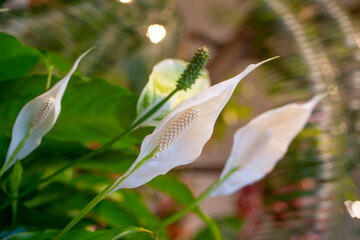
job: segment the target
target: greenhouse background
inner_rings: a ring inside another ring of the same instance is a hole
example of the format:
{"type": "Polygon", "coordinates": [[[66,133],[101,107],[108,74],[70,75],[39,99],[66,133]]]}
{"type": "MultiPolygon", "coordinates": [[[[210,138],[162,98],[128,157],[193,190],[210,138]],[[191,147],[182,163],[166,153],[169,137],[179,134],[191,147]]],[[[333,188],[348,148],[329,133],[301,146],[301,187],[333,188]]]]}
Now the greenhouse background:
{"type": "MultiPolygon", "coordinates": [[[[223,239],[310,239],[360,239],[360,219],[351,218],[344,205],[345,200],[358,200],[360,196],[359,158],[360,128],[360,0],[180,0],[110,0],[106,1],[66,0],[0,0],[0,32],[13,36],[29,48],[25,51],[0,39],[0,163],[4,161],[10,140],[13,124],[22,106],[44,90],[49,70],[55,82],[66,74],[78,56],[91,47],[96,46],[81,63],[71,81],[62,101],[62,112],[57,123],[45,137],[39,148],[21,162],[23,171],[19,190],[26,190],[36,181],[52,174],[75,159],[101,146],[115,134],[129,126],[136,115],[136,102],[150,75],[154,65],[164,59],[173,58],[190,61],[197,48],[205,46],[210,50],[211,58],[206,66],[212,86],[239,73],[247,66],[275,56],[279,58],[264,64],[241,82],[219,117],[212,138],[205,146],[200,157],[192,164],[181,166],[141,187],[134,189],[117,191],[102,202],[77,225],[77,229],[85,229],[89,232],[134,226],[152,229],[158,221],[172,215],[193,200],[191,193],[196,197],[218,178],[230,153],[234,132],[259,114],[288,103],[306,101],[317,93],[327,93],[326,97],[311,116],[309,123],[291,144],[286,155],[266,178],[231,195],[206,199],[199,206],[203,213],[212,218],[219,227],[223,239]],[[6,50],[19,53],[12,63],[6,59],[6,50]],[[114,89],[113,84],[130,90],[114,89]]],[[[123,138],[111,148],[92,159],[75,164],[47,182],[40,184],[25,196],[16,200],[18,216],[14,219],[12,204],[8,204],[7,181],[0,179],[3,190],[0,194],[0,239],[7,239],[46,239],[47,231],[60,230],[107,184],[120,176],[131,164],[136,157],[143,137],[152,132],[153,127],[139,128],[123,138]],[[17,233],[33,232],[27,236],[17,233]]],[[[166,233],[160,233],[158,238],[183,240],[188,239],[214,239],[209,224],[194,211],[166,228],[166,233]]],[[[147,233],[138,233],[124,239],[155,239],[147,233]]]]}

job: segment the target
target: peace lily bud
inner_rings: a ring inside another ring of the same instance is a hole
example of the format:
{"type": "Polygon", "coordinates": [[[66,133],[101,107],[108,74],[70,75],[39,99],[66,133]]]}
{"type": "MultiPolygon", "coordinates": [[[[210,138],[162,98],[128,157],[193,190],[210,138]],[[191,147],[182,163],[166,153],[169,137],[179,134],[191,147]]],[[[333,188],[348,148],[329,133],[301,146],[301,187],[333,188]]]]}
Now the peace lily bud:
{"type": "Polygon", "coordinates": [[[81,55],[76,61],[67,75],[61,80],[54,85],[51,89],[27,103],[21,110],[16,119],[12,133],[12,139],[7,154],[5,162],[0,172],[0,176],[15,163],[18,158],[20,160],[24,158],[40,145],[43,136],[48,132],[49,132],[55,123],[60,113],[61,107],[61,100],[70,78],[76,69],[81,60],[91,49],[81,55]]]}
{"type": "Polygon", "coordinates": [[[344,202],[345,205],[349,213],[352,218],[356,218],[360,219],[360,201],[352,201],[348,200],[344,202]]]}
{"type": "Polygon", "coordinates": [[[243,72],[231,79],[222,82],[202,91],[177,105],[157,126],[152,134],[148,135],[143,141],[139,156],[131,167],[122,177],[118,178],[110,192],[114,191],[121,188],[134,188],[143,185],[158,175],[165,174],[171,169],[180,165],[189,164],[199,157],[203,147],[212,135],[215,122],[218,116],[228,101],[239,81],[252,71],[262,64],[272,59],[270,59],[260,63],[249,65],[243,72]]]}
{"type": "Polygon", "coordinates": [[[137,106],[138,119],[148,112],[149,110],[167,96],[175,89],[179,86],[179,90],[186,90],[184,91],[179,91],[159,110],[150,118],[141,125],[146,126],[155,126],[176,106],[181,102],[189,98],[210,86],[210,82],[208,72],[203,69],[208,58],[208,52],[201,48],[196,53],[190,63],[176,59],[166,59],[155,65],[147,83],[140,96],[137,106]]]}
{"type": "Polygon", "coordinates": [[[220,176],[220,180],[226,176],[234,169],[236,169],[219,187],[212,192],[211,196],[227,195],[231,194],[247,185],[251,184],[263,178],[274,168],[276,164],[285,154],[291,142],[295,137],[303,128],[308,120],[314,108],[325,95],[317,95],[308,102],[304,104],[289,104],[282,107],[271,110],[260,115],[251,121],[245,126],[236,131],[234,135],[234,141],[230,155],[224,168],[220,176]]]}

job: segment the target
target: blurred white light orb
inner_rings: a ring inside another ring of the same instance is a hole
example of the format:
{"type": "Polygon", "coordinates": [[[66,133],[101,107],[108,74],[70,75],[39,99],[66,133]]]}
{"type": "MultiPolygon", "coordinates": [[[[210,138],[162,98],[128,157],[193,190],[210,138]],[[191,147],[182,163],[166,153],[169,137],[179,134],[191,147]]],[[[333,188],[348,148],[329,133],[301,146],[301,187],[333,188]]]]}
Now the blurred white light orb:
{"type": "Polygon", "coordinates": [[[133,1],[131,0],[118,0],[122,3],[131,3],[133,1]]]}
{"type": "Polygon", "coordinates": [[[153,24],[148,27],[148,30],[146,34],[147,36],[150,40],[152,42],[155,44],[156,44],[162,40],[166,35],[166,30],[164,26],[162,25],[157,24],[153,24]]]}

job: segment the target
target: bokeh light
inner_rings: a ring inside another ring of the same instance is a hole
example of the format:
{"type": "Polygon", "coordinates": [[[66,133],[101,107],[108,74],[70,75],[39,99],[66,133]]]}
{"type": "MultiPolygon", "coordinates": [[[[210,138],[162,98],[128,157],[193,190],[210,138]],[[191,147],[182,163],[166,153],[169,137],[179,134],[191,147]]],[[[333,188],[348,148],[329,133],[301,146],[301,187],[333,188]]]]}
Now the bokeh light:
{"type": "Polygon", "coordinates": [[[133,1],[131,0],[118,0],[122,3],[131,3],[133,1]]]}
{"type": "Polygon", "coordinates": [[[152,42],[155,44],[159,43],[166,35],[166,30],[164,26],[163,25],[155,24],[154,25],[150,25],[148,28],[147,34],[146,34],[147,36],[150,40],[152,42]]]}

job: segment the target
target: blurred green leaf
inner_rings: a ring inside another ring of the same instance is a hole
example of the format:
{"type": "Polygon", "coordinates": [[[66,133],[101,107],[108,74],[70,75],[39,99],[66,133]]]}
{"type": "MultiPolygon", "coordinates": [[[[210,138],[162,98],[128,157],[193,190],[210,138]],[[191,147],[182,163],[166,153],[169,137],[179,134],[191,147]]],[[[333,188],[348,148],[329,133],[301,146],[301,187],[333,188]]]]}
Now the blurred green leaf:
{"type": "Polygon", "coordinates": [[[49,66],[52,64],[59,74],[65,75],[71,67],[72,65],[66,58],[59,54],[52,52],[47,51],[43,51],[42,53],[44,57],[46,62],[49,66]]]}
{"type": "MultiPolygon", "coordinates": [[[[10,173],[9,180],[9,185],[10,195],[12,198],[17,197],[18,194],[23,172],[23,169],[19,160],[15,164],[11,174],[10,173]]],[[[12,204],[12,224],[15,224],[17,216],[17,207],[18,201],[13,201],[12,204]]]]}
{"type": "Polygon", "coordinates": [[[1,231],[0,234],[0,239],[7,239],[13,235],[17,234],[18,233],[26,232],[27,230],[25,228],[21,227],[14,227],[16,228],[6,229],[1,231]]]}
{"type": "MultiPolygon", "coordinates": [[[[64,235],[61,239],[72,240],[106,240],[119,239],[132,234],[139,240],[142,239],[156,239],[156,238],[151,231],[144,228],[136,227],[128,227],[124,228],[117,228],[102,230],[98,230],[94,232],[89,231],[85,230],[75,230],[71,231],[64,235]],[[137,233],[146,233],[146,235],[141,235],[144,237],[138,237],[141,236],[137,233]]],[[[53,230],[46,230],[44,231],[24,232],[15,234],[11,236],[8,240],[49,240],[54,238],[59,231],[53,230]]]]}
{"type": "MultiPolygon", "coordinates": [[[[32,208],[39,208],[60,216],[70,216],[84,207],[94,196],[88,192],[99,191],[110,182],[107,177],[89,174],[82,174],[66,184],[58,183],[51,183],[44,188],[35,196],[25,202],[25,205],[32,208]]],[[[95,222],[101,223],[113,227],[139,226],[152,227],[156,225],[159,221],[147,207],[140,194],[134,191],[120,190],[111,195],[105,200],[98,204],[88,216],[87,218],[95,222]]]]}
{"type": "Polygon", "coordinates": [[[129,212],[130,212],[137,217],[141,225],[141,226],[152,227],[158,224],[159,220],[158,218],[153,215],[153,214],[148,208],[142,198],[140,194],[134,191],[126,190],[122,190],[119,192],[123,195],[124,199],[123,204],[125,205],[129,212]]]}
{"type": "Polygon", "coordinates": [[[135,158],[136,160],[137,155],[135,154],[130,155],[122,153],[121,151],[107,151],[105,152],[100,154],[92,159],[82,162],[77,163],[75,166],[81,169],[88,170],[107,172],[114,173],[124,173],[131,165],[134,161],[135,158]]]}
{"type": "MultiPolygon", "coordinates": [[[[95,196],[86,189],[84,190],[72,187],[71,184],[67,185],[59,183],[52,183],[47,186],[25,203],[26,206],[42,210],[60,217],[69,219],[87,204],[95,196]]],[[[100,224],[105,224],[112,227],[124,227],[132,225],[139,225],[139,220],[132,213],[128,211],[126,206],[120,202],[119,203],[108,200],[104,200],[96,206],[76,227],[80,228],[86,225],[99,223],[100,224]]],[[[66,221],[65,223],[56,225],[56,227],[66,226],[66,221]]],[[[98,176],[94,176],[95,178],[100,180],[98,176]]],[[[94,183],[92,181],[88,184],[94,183]]]]}
{"type": "MultiPolygon", "coordinates": [[[[123,213],[127,213],[135,218],[137,222],[125,224],[124,226],[135,225],[139,225],[147,227],[153,227],[158,224],[159,220],[148,208],[143,200],[141,195],[135,191],[130,190],[126,190],[120,189],[108,197],[109,201],[110,202],[119,208],[122,209],[123,213]]],[[[103,187],[111,183],[107,177],[97,176],[89,174],[83,174],[71,181],[69,184],[83,191],[87,189],[87,191],[96,189],[100,191],[103,187]]],[[[102,207],[96,207],[93,212],[102,215],[107,214],[112,215],[116,210],[112,210],[110,204],[102,207]]],[[[119,216],[114,216],[115,220],[119,216]]],[[[102,206],[103,202],[98,205],[102,206]]]]}
{"type": "Polygon", "coordinates": [[[5,160],[6,155],[8,146],[9,146],[9,143],[6,138],[4,131],[3,131],[1,127],[0,130],[0,165],[2,165],[5,160]]]}
{"type": "MultiPolygon", "coordinates": [[[[38,209],[33,208],[31,209],[19,203],[18,210],[18,218],[15,226],[26,226],[26,228],[36,229],[40,230],[44,230],[50,228],[57,228],[60,226],[64,226],[70,219],[69,217],[65,217],[62,215],[52,213],[42,208],[36,208],[38,209]]],[[[1,211],[1,216],[7,216],[0,219],[0,225],[4,228],[5,226],[9,226],[10,222],[9,220],[10,216],[10,212],[6,210],[1,211]]],[[[84,227],[84,224],[89,225],[89,221],[85,220],[77,227],[84,227]]]]}
{"type": "MultiPolygon", "coordinates": [[[[49,135],[49,137],[59,140],[68,141],[78,141],[86,145],[97,144],[103,144],[111,139],[120,133],[130,125],[135,116],[135,109],[137,96],[123,88],[99,79],[93,79],[89,81],[77,79],[72,79],[67,90],[64,95],[62,106],[63,111],[60,115],[57,124],[49,135]]],[[[125,135],[116,145],[126,148],[140,141],[125,135]]]]}
{"type": "Polygon", "coordinates": [[[22,77],[26,75],[33,67],[39,58],[40,56],[39,52],[34,48],[23,45],[19,40],[12,36],[4,33],[0,33],[0,82],[8,79],[12,79],[22,77]]]}
{"type": "Polygon", "coordinates": [[[25,239],[30,240],[46,240],[51,239],[56,236],[57,231],[55,230],[44,230],[46,231],[42,231],[26,232],[26,231],[14,234],[13,234],[8,238],[6,239],[11,240],[21,240],[25,239]]]}
{"type": "Polygon", "coordinates": [[[121,233],[113,238],[113,240],[117,240],[129,235],[137,233],[148,233],[152,235],[153,239],[158,239],[156,235],[156,234],[149,230],[144,228],[138,227],[129,227],[121,233]]]}
{"type": "Polygon", "coordinates": [[[194,199],[194,198],[191,192],[187,186],[170,175],[160,175],[148,183],[149,186],[156,189],[161,191],[169,195],[177,202],[184,205],[192,203],[194,199]]]}
{"type": "MultiPolygon", "coordinates": [[[[224,240],[228,240],[239,239],[239,238],[238,234],[242,226],[243,222],[243,221],[236,217],[229,216],[231,217],[226,217],[222,219],[216,221],[217,225],[220,227],[223,239],[224,240]]],[[[193,239],[194,240],[205,240],[212,239],[211,229],[210,231],[209,227],[206,227],[200,231],[193,239]]]]}
{"type": "MultiPolygon", "coordinates": [[[[169,195],[177,202],[185,206],[193,202],[195,199],[191,191],[187,186],[170,175],[160,175],[148,183],[148,185],[165,193],[169,195]]],[[[192,210],[205,222],[211,231],[213,238],[217,239],[221,239],[221,234],[216,223],[212,219],[208,217],[201,211],[199,207],[197,207],[192,210]]]]}

